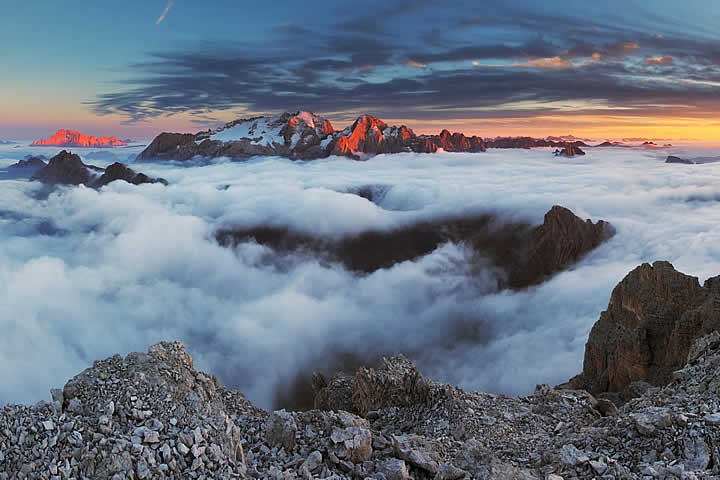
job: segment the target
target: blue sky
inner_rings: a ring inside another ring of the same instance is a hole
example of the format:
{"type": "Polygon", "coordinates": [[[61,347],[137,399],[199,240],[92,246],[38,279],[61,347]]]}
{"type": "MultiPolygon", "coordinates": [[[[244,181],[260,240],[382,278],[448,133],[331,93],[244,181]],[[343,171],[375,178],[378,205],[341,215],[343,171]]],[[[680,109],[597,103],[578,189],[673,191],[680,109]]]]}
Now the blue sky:
{"type": "Polygon", "coordinates": [[[618,125],[630,124],[629,133],[715,128],[712,118],[718,106],[720,70],[719,4],[708,0],[600,1],[473,1],[393,0],[381,3],[321,2],[159,1],[94,2],[77,0],[61,2],[5,0],[0,20],[1,60],[5,74],[0,77],[0,137],[48,135],[55,128],[91,129],[90,134],[124,134],[150,136],[164,129],[196,130],[248,113],[266,113],[305,108],[327,115],[340,126],[363,111],[418,128],[435,129],[441,124],[491,134],[539,131],[539,124],[588,132],[618,132],[618,125]],[[655,122],[662,117],[672,119],[661,125],[655,122]],[[561,116],[578,120],[563,123],[561,116]],[[169,4],[164,20],[157,21],[169,4]]]}

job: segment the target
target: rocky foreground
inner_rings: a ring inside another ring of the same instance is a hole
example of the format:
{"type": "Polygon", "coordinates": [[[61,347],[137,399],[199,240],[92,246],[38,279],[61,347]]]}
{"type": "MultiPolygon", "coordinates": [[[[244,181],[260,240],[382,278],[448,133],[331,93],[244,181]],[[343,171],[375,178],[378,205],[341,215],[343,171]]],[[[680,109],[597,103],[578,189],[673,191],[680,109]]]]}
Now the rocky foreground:
{"type": "MultiPolygon", "coordinates": [[[[315,409],[305,412],[267,411],[254,407],[242,394],[221,386],[215,377],[195,370],[183,344],[163,342],[152,346],[147,353],[134,353],[98,361],[52,394],[52,401],[29,406],[10,405],[0,409],[0,479],[161,478],[253,478],[492,479],[703,479],[720,478],[720,335],[716,329],[706,334],[702,329],[694,332],[682,367],[665,376],[647,378],[644,387],[630,390],[622,401],[576,389],[538,385],[532,395],[519,398],[468,391],[428,380],[403,356],[388,358],[377,368],[361,368],[352,374],[314,375],[315,409]]],[[[628,319],[635,329],[646,328],[640,344],[661,335],[655,324],[676,322],[678,311],[704,313],[696,309],[695,300],[718,298],[714,279],[701,292],[664,263],[641,266],[620,284],[599,324],[611,316],[622,324],[630,313],[648,312],[652,321],[644,323],[628,319]],[[658,302],[674,302],[681,310],[658,308],[658,302]],[[690,303],[681,300],[690,290],[697,294],[690,303]],[[624,289],[637,281],[638,294],[624,289]]],[[[621,352],[632,351],[632,342],[618,343],[615,358],[629,358],[621,352]]],[[[646,343],[645,350],[662,352],[664,344],[646,343]]],[[[594,352],[593,333],[587,346],[594,352]]],[[[587,354],[584,375],[590,374],[587,354]]]]}
{"type": "Polygon", "coordinates": [[[157,136],[147,148],[137,157],[137,161],[150,161],[165,160],[184,161],[196,158],[209,158],[226,157],[236,159],[244,159],[254,156],[277,156],[301,160],[324,158],[332,155],[360,159],[374,155],[407,152],[423,153],[448,152],[482,152],[489,148],[524,148],[558,146],[585,146],[583,142],[571,142],[536,139],[528,137],[509,137],[486,139],[443,130],[439,135],[418,135],[406,126],[391,126],[371,115],[361,115],[349,126],[341,130],[335,130],[330,121],[309,111],[300,111],[292,113],[287,112],[275,117],[257,117],[235,120],[215,130],[207,130],[196,134],[164,132],[157,136]]]}

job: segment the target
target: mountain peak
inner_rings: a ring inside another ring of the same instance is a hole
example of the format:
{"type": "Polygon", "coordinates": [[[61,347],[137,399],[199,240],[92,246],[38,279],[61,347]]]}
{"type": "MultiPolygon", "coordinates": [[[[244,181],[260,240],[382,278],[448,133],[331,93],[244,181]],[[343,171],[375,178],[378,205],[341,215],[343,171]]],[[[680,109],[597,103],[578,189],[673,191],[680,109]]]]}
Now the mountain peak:
{"type": "Polygon", "coordinates": [[[50,146],[73,147],[104,147],[125,146],[127,143],[117,139],[116,136],[95,138],[94,136],[88,136],[75,130],[65,129],[59,129],[54,135],[47,139],[41,139],[32,142],[31,146],[50,146]]]}

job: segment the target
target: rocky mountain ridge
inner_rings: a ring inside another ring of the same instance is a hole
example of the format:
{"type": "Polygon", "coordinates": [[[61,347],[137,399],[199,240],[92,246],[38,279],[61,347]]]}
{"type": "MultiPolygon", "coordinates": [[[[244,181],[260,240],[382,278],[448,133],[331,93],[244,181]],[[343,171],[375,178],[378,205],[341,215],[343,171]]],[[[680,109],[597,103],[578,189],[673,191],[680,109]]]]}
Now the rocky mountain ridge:
{"type": "Polygon", "coordinates": [[[275,117],[257,117],[235,120],[217,129],[200,132],[196,134],[164,132],[157,136],[145,150],[138,155],[137,161],[175,160],[185,161],[195,157],[210,158],[224,157],[243,159],[258,155],[282,157],[301,160],[310,160],[335,155],[361,159],[375,154],[410,152],[420,153],[451,152],[482,152],[489,148],[513,148],[584,146],[582,141],[569,142],[525,137],[507,137],[485,140],[476,136],[468,137],[461,133],[452,133],[445,129],[438,135],[417,135],[406,126],[390,126],[381,120],[370,115],[361,115],[349,126],[342,130],[335,130],[330,121],[309,111],[299,111],[292,113],[287,112],[275,117]]]}
{"type": "Polygon", "coordinates": [[[124,146],[128,143],[117,139],[115,136],[107,137],[102,136],[97,138],[93,136],[89,136],[74,130],[60,129],[53,135],[47,139],[41,139],[32,142],[31,146],[48,146],[71,147],[107,147],[124,146]]]}
{"type": "Polygon", "coordinates": [[[490,215],[481,215],[425,221],[384,231],[368,231],[334,240],[288,229],[264,225],[253,228],[224,228],[217,232],[216,237],[221,245],[232,247],[242,243],[253,242],[270,247],[280,253],[301,252],[312,253],[324,260],[339,263],[349,270],[362,273],[369,273],[429,254],[442,245],[448,242],[467,246],[483,262],[487,261],[506,272],[498,287],[523,288],[540,283],[548,277],[570,266],[614,235],[615,228],[605,220],[593,221],[580,219],[571,210],[555,205],[545,214],[542,225],[533,226],[519,222],[511,223],[490,215]]]}
{"type": "MultiPolygon", "coordinates": [[[[122,180],[135,185],[147,183],[161,183],[167,185],[167,181],[161,178],[151,178],[142,173],[138,173],[121,163],[116,162],[104,169],[93,165],[84,164],[79,156],[65,150],[50,159],[46,165],[39,159],[43,166],[35,160],[32,164],[37,168],[30,179],[50,185],[85,185],[91,188],[99,188],[117,180],[122,180]]],[[[32,165],[26,163],[24,168],[28,168],[32,165]]]]}

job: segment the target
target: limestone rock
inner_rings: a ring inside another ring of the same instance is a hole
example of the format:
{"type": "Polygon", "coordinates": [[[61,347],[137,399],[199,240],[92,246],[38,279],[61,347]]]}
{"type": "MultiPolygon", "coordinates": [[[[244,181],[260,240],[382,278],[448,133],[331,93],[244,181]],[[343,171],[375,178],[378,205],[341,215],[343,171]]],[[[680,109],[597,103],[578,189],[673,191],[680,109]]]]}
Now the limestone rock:
{"type": "Polygon", "coordinates": [[[409,480],[409,472],[407,466],[403,460],[394,458],[390,458],[379,465],[378,470],[384,475],[387,480],[409,480]]]}
{"type": "Polygon", "coordinates": [[[341,458],[354,464],[369,460],[372,456],[372,434],[367,428],[355,426],[342,429],[335,428],[332,433],[331,438],[332,442],[338,445],[339,449],[337,455],[341,458]]]}
{"type": "Polygon", "coordinates": [[[590,220],[583,220],[568,209],[555,204],[545,215],[543,224],[535,228],[531,233],[529,245],[528,259],[522,268],[516,268],[511,274],[511,283],[516,284],[536,283],[541,279],[559,271],[578,260],[587,253],[597,247],[615,234],[615,228],[610,224],[602,220],[594,223],[590,220]]]}
{"type": "Polygon", "coordinates": [[[415,435],[402,435],[393,438],[393,446],[396,456],[406,461],[413,466],[433,474],[437,473],[442,462],[443,458],[440,445],[433,441],[423,436],[415,435]]]}
{"type": "MultiPolygon", "coordinates": [[[[614,289],[607,310],[601,313],[600,318],[592,329],[586,346],[583,373],[572,381],[573,386],[586,389],[592,393],[607,392],[622,392],[635,382],[643,381],[653,385],[665,385],[672,379],[671,373],[684,365],[694,341],[700,337],[720,327],[720,295],[709,286],[700,286],[697,278],[677,272],[670,263],[659,261],[652,264],[643,264],[628,274],[614,289]]],[[[629,391],[626,396],[630,399],[634,394],[629,391]]]]}
{"type": "Polygon", "coordinates": [[[265,437],[269,445],[280,445],[288,452],[294,449],[296,442],[297,426],[292,414],[283,410],[271,413],[264,425],[263,430],[265,437]]]}

